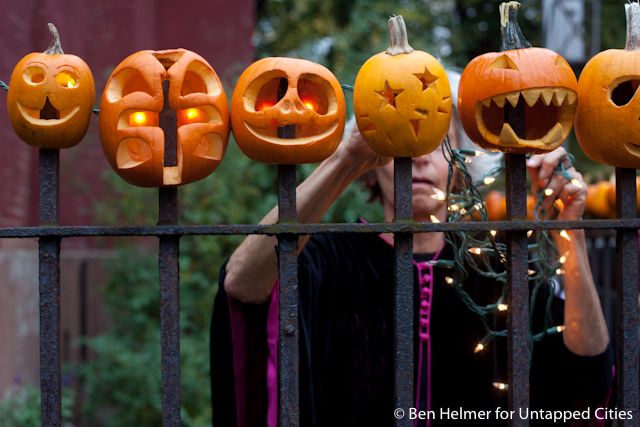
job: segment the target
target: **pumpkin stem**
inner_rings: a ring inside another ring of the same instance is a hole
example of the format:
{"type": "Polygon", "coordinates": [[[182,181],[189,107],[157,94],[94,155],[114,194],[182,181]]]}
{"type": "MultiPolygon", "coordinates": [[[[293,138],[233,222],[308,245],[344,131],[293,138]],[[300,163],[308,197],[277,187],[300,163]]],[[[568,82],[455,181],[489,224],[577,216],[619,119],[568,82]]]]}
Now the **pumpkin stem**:
{"type": "Polygon", "coordinates": [[[407,32],[405,23],[401,15],[389,17],[388,26],[390,42],[390,46],[386,51],[386,53],[393,56],[401,54],[407,54],[413,52],[414,49],[409,45],[407,32]]]}
{"type": "Polygon", "coordinates": [[[59,33],[55,26],[51,23],[48,23],[48,27],[50,32],[52,36],[52,40],[48,48],[43,53],[50,54],[64,54],[64,51],[62,50],[59,33]]]}
{"type": "Polygon", "coordinates": [[[500,4],[501,36],[501,51],[528,48],[533,47],[525,38],[519,26],[517,19],[517,15],[520,3],[515,1],[511,1],[500,4]]]}
{"type": "Polygon", "coordinates": [[[640,4],[636,2],[633,2],[625,4],[627,34],[625,50],[640,50],[640,4]]]}

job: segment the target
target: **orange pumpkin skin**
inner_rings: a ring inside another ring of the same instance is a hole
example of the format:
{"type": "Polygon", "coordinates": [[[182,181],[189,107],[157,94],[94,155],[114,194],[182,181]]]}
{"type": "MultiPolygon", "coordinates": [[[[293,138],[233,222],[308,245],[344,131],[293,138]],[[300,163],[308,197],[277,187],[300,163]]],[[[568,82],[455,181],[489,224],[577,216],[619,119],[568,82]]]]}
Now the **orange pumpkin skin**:
{"type": "Polygon", "coordinates": [[[431,152],[439,146],[448,130],[452,111],[451,93],[448,78],[442,65],[431,55],[423,51],[415,50],[409,46],[405,23],[401,16],[394,16],[389,19],[389,31],[390,47],[385,51],[372,56],[362,66],[357,75],[354,86],[354,112],[359,130],[370,147],[377,153],[391,157],[417,157],[431,152]]]}
{"type": "Polygon", "coordinates": [[[234,137],[239,147],[245,155],[259,162],[275,164],[290,164],[313,163],[322,161],[334,152],[344,131],[346,110],[344,96],[338,81],[331,71],[319,64],[302,59],[273,57],[259,60],[250,65],[240,76],[233,93],[231,107],[231,118],[234,137]],[[295,131],[295,135],[292,139],[278,136],[278,129],[287,126],[295,131]],[[280,100],[278,92],[281,84],[287,86],[280,100]]]}
{"type": "Polygon", "coordinates": [[[394,55],[381,52],[368,59],[362,66],[357,75],[354,86],[354,111],[359,129],[370,147],[376,152],[389,157],[417,157],[431,152],[439,146],[448,130],[452,111],[451,92],[447,76],[443,67],[432,55],[422,51],[415,50],[410,53],[394,55]]]}
{"type": "Polygon", "coordinates": [[[622,168],[640,168],[640,106],[638,94],[633,87],[629,95],[615,96],[616,92],[626,90],[625,85],[631,85],[640,80],[640,52],[612,49],[598,54],[589,61],[581,73],[579,81],[579,103],[575,120],[576,137],[586,155],[594,161],[622,168]]]}
{"type": "MultiPolygon", "coordinates": [[[[95,94],[95,86],[90,67],[80,58],[69,53],[31,53],[22,58],[15,67],[11,75],[7,99],[7,107],[9,119],[16,134],[29,145],[47,149],[68,148],[78,144],[86,133],[90,122],[95,94]],[[47,109],[59,118],[40,118],[47,109]]],[[[57,31],[53,37],[57,37],[57,31]]]]}
{"type": "Polygon", "coordinates": [[[615,199],[615,187],[610,181],[602,181],[595,184],[589,185],[587,189],[585,208],[585,213],[593,216],[597,218],[613,218],[616,216],[615,199]],[[613,188],[613,201],[610,200],[610,195],[613,188]]]}
{"type": "Polygon", "coordinates": [[[215,170],[223,157],[227,146],[229,130],[229,118],[226,95],[218,76],[208,62],[196,53],[183,49],[157,51],[140,51],[129,56],[118,65],[108,80],[102,96],[100,118],[100,133],[103,150],[111,166],[126,182],[143,187],[170,187],[190,183],[204,178],[215,170]],[[164,105],[162,83],[165,79],[169,81],[168,105],[177,114],[177,166],[164,166],[165,139],[163,130],[159,126],[159,115],[164,105]],[[136,119],[141,113],[144,120],[137,124],[136,119]]]}
{"type": "Polygon", "coordinates": [[[458,105],[461,121],[465,130],[472,140],[483,148],[517,154],[539,153],[553,150],[562,144],[569,134],[572,128],[577,98],[577,80],[570,66],[562,56],[550,50],[542,48],[526,48],[484,54],[473,59],[464,70],[460,79],[458,105]],[[509,124],[504,125],[504,108],[507,103],[516,106],[521,97],[524,101],[526,130],[523,138],[517,136],[509,124]]]}

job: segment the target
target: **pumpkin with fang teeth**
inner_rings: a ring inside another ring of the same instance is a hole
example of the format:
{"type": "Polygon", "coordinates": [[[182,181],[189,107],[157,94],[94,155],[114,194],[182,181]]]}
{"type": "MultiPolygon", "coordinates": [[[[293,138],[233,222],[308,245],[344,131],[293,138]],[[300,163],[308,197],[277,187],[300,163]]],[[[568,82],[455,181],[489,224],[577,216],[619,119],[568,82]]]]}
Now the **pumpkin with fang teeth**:
{"type": "Polygon", "coordinates": [[[237,143],[244,154],[256,161],[274,164],[296,164],[320,162],[335,151],[344,130],[346,109],[344,96],[338,81],[331,71],[319,64],[302,59],[273,57],[262,59],[250,65],[241,75],[234,89],[231,106],[231,117],[233,133],[237,143]]]}
{"type": "Polygon", "coordinates": [[[581,74],[579,82],[579,95],[580,99],[575,122],[576,137],[586,155],[595,161],[617,167],[626,168],[640,168],[640,96],[637,91],[640,84],[640,5],[636,2],[625,5],[627,18],[627,41],[625,49],[612,49],[599,53],[587,63],[581,74]]]}
{"type": "MultiPolygon", "coordinates": [[[[577,102],[577,80],[573,71],[565,59],[554,51],[542,48],[525,47],[529,44],[524,40],[517,48],[484,54],[473,59],[464,70],[460,78],[458,106],[463,127],[472,140],[483,148],[517,154],[550,152],[560,146],[568,136],[572,128],[577,102]],[[508,120],[509,109],[519,109],[524,119],[524,127],[519,129],[508,120]]],[[[503,5],[504,13],[516,6],[511,2],[503,5]]]]}
{"type": "Polygon", "coordinates": [[[159,51],[144,50],[130,55],[117,66],[108,80],[101,100],[100,133],[103,150],[113,169],[127,182],[141,187],[173,187],[203,179],[214,171],[222,160],[227,147],[229,128],[229,118],[226,95],[217,74],[208,62],[198,54],[183,48],[159,51]]]}
{"type": "Polygon", "coordinates": [[[53,40],[45,53],[30,53],[20,60],[12,72],[7,99],[7,106],[9,118],[15,132],[27,144],[46,149],[56,149],[72,147],[80,142],[86,133],[90,122],[95,92],[93,76],[87,64],[80,58],[74,55],[64,54],[60,44],[58,32],[53,24],[48,24],[53,40]]]}

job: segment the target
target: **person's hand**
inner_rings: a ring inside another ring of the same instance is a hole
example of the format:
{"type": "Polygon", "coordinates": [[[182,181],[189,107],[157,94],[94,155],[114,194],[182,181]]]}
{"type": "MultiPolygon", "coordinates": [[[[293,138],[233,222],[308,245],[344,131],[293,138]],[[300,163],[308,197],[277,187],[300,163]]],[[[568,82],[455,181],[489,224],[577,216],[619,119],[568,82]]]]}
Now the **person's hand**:
{"type": "Polygon", "coordinates": [[[566,150],[561,147],[551,152],[530,157],[527,161],[527,166],[534,196],[536,196],[538,191],[548,189],[553,192],[548,196],[544,196],[543,208],[545,215],[544,219],[548,219],[553,211],[552,206],[556,199],[560,199],[564,206],[556,219],[561,220],[574,220],[581,219],[584,211],[586,200],[586,185],[581,174],[572,166],[566,170],[568,177],[558,174],[554,174],[554,169],[562,163],[569,166],[569,161],[566,150]]]}
{"type": "Polygon", "coordinates": [[[336,156],[343,160],[348,164],[352,165],[360,169],[360,174],[384,165],[390,162],[392,158],[381,155],[373,151],[366,142],[360,132],[357,126],[354,124],[349,132],[345,133],[341,142],[336,152],[336,156]]]}

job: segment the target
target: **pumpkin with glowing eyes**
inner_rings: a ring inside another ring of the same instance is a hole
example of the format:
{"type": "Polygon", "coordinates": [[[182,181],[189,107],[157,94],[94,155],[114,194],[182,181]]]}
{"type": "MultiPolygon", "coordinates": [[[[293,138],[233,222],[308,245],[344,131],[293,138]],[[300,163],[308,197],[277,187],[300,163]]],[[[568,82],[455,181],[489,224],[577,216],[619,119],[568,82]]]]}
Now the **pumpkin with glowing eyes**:
{"type": "Polygon", "coordinates": [[[80,58],[74,55],[64,54],[60,44],[59,35],[54,25],[48,24],[53,38],[52,43],[44,53],[30,53],[20,60],[13,70],[10,80],[7,101],[8,116],[15,132],[24,142],[37,147],[48,149],[68,148],[78,144],[86,133],[90,121],[95,93],[93,76],[87,64],[80,58]]]}
{"type": "MultiPolygon", "coordinates": [[[[562,56],[548,49],[530,47],[488,53],[474,58],[463,71],[460,81],[458,106],[461,121],[466,132],[474,142],[484,148],[516,154],[539,153],[553,150],[562,144],[571,131],[577,102],[577,80],[570,66],[562,56]],[[524,119],[524,128],[520,129],[508,120],[509,109],[519,109],[524,119]]],[[[505,13],[510,8],[517,8],[518,3],[511,2],[501,5],[501,13],[505,13]]],[[[523,38],[519,43],[531,46],[523,38]]],[[[522,36],[517,27],[518,35],[522,36]]]]}
{"type": "Polygon", "coordinates": [[[389,21],[390,47],[384,52],[378,53],[367,60],[360,69],[356,78],[354,88],[354,111],[359,130],[368,144],[375,152],[392,157],[416,157],[429,153],[439,146],[448,130],[452,111],[451,93],[447,76],[443,67],[434,57],[423,51],[415,50],[409,45],[405,23],[401,16],[393,16],[389,21]]]}
{"type": "Polygon", "coordinates": [[[104,152],[110,164],[123,179],[132,184],[144,187],[170,187],[186,184],[204,178],[214,171],[224,156],[228,142],[229,122],[226,96],[218,76],[208,62],[196,53],[183,49],[157,51],[140,51],[129,56],[116,67],[109,79],[102,96],[100,114],[100,135],[104,152]]]}
{"type": "Polygon", "coordinates": [[[627,42],[625,50],[612,49],[599,53],[588,62],[581,73],[579,83],[579,101],[575,122],[576,137],[584,152],[594,161],[622,168],[640,168],[640,96],[637,91],[640,83],[640,5],[634,2],[625,5],[627,16],[627,42]]]}
{"type": "Polygon", "coordinates": [[[335,76],[325,67],[307,60],[290,58],[264,58],[250,65],[241,75],[234,90],[231,107],[231,117],[233,133],[238,145],[245,155],[259,162],[277,164],[291,164],[312,163],[322,161],[335,151],[344,130],[346,110],[344,96],[339,83],[335,76]]]}

